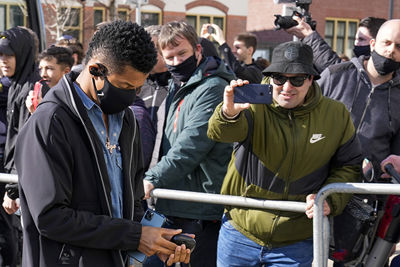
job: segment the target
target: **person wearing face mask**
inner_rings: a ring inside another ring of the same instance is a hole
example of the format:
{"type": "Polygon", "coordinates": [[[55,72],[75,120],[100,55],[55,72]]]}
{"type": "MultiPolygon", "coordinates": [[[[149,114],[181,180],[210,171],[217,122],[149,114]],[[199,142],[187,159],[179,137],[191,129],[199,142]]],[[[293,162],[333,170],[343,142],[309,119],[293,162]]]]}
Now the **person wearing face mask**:
{"type": "Polygon", "coordinates": [[[190,258],[190,250],[169,241],[172,236],[182,231],[146,226],[142,226],[139,222],[143,214],[141,202],[144,195],[142,178],[143,174],[143,164],[140,134],[135,116],[129,107],[135,100],[137,89],[141,87],[156,62],[156,51],[150,37],[143,28],[131,22],[115,21],[104,26],[97,31],[90,42],[82,71],[78,73],[73,71],[67,74],[48,92],[19,135],[15,155],[15,161],[18,172],[23,226],[23,266],[45,267],[62,265],[77,266],[128,266],[130,261],[127,252],[137,250],[147,255],[156,254],[169,265],[179,261],[188,262],[190,258]]]}
{"type": "MultiPolygon", "coordinates": [[[[379,164],[391,154],[400,154],[400,121],[398,115],[400,111],[400,69],[400,19],[386,21],[380,28],[375,39],[370,39],[371,54],[369,58],[362,57],[354,58],[350,61],[330,66],[321,73],[321,78],[318,82],[323,91],[324,95],[344,103],[350,112],[359,139],[361,144],[362,156],[372,163],[377,180],[383,173],[379,164]]],[[[368,203],[372,206],[376,199],[381,199],[381,197],[370,195],[368,197],[362,196],[363,199],[369,199],[368,203]]],[[[340,228],[340,223],[353,220],[346,217],[334,221],[334,226],[340,228]]],[[[341,263],[335,263],[335,266],[342,266],[341,263]]],[[[360,198],[356,194],[355,198],[360,198]]],[[[351,213],[347,212],[342,215],[351,213]]]]}
{"type": "Polygon", "coordinates": [[[318,82],[323,90],[324,95],[344,103],[350,112],[362,146],[363,156],[372,162],[377,177],[381,176],[380,162],[391,154],[400,154],[400,121],[397,116],[400,112],[400,72],[400,19],[386,21],[381,27],[375,39],[370,39],[371,57],[367,58],[354,58],[350,61],[331,66],[321,73],[321,78],[318,82]]]}
{"type": "MultiPolygon", "coordinates": [[[[232,149],[232,144],[215,142],[207,138],[207,129],[208,121],[218,103],[222,101],[223,89],[234,76],[226,68],[224,63],[217,57],[204,57],[198,37],[193,27],[184,22],[170,22],[162,27],[158,40],[158,44],[168,69],[172,76],[165,104],[165,119],[163,131],[158,131],[153,156],[158,162],[146,172],[144,183],[146,197],[150,197],[150,193],[153,188],[163,188],[210,193],[219,193],[229,160],[232,149]]],[[[217,239],[223,207],[219,205],[161,199],[157,199],[155,209],[167,216],[167,226],[173,228],[182,228],[184,232],[194,233],[196,237],[196,247],[191,256],[190,266],[213,267],[216,263],[216,249],[217,239]]],[[[162,262],[155,262],[154,258],[149,260],[144,266],[163,266],[162,262]]]]}
{"type": "MultiPolygon", "coordinates": [[[[294,15],[293,19],[297,21],[298,25],[290,28],[286,30],[289,34],[293,34],[304,43],[309,45],[313,49],[314,57],[314,61],[313,63],[318,72],[320,73],[326,68],[331,65],[343,62],[341,58],[332,49],[324,40],[317,31],[312,30],[311,26],[302,19],[294,15]]],[[[375,38],[380,26],[387,20],[385,19],[373,17],[365,17],[359,23],[358,28],[355,36],[353,53],[355,57],[363,56],[368,57],[370,54],[370,48],[369,43],[372,38],[375,38]]]]}

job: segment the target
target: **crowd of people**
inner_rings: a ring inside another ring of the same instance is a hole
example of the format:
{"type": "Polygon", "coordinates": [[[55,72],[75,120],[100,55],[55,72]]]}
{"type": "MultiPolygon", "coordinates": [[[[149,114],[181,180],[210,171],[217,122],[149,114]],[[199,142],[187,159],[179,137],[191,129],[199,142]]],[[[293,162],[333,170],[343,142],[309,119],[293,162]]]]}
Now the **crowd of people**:
{"type": "MultiPolygon", "coordinates": [[[[299,24],[286,30],[301,40],[279,44],[273,51],[271,61],[252,59],[257,48],[257,37],[250,33],[237,34],[231,50],[218,24],[204,24],[199,37],[193,27],[182,20],[145,28],[131,22],[116,21],[100,25],[91,40],[84,56],[82,44],[70,36],[64,36],[38,55],[36,35],[25,27],[15,27],[2,32],[0,38],[1,103],[0,116],[0,164],[3,172],[18,174],[19,184],[1,184],[0,192],[4,197],[0,217],[0,256],[3,266],[17,266],[22,250],[22,266],[54,266],[61,264],[76,266],[121,266],[136,265],[127,252],[140,251],[148,257],[142,264],[146,267],[172,265],[178,262],[183,266],[311,266],[313,259],[312,225],[314,198],[319,189],[330,183],[362,181],[361,166],[363,159],[369,159],[377,175],[387,179],[383,165],[390,163],[400,172],[400,63],[400,21],[369,17],[361,20],[355,38],[354,57],[347,60],[336,54],[316,31],[301,18],[293,17],[299,24]],[[300,201],[306,203],[305,213],[258,209],[151,198],[151,190],[160,188],[248,197],[260,199],[300,201]],[[270,85],[273,102],[268,104],[234,103],[234,89],[250,83],[270,85]],[[161,227],[142,226],[140,222],[147,207],[165,216],[167,222],[161,227]],[[171,242],[171,237],[183,233],[196,240],[195,250],[171,242]]],[[[351,196],[347,194],[333,194],[324,202],[324,215],[336,216],[344,210],[351,196]]]]}

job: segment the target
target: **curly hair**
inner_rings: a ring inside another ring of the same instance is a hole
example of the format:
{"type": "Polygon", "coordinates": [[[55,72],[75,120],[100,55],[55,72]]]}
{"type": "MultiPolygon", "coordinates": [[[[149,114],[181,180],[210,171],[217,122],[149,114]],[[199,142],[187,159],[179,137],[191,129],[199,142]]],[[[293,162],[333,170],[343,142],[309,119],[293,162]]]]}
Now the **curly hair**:
{"type": "Polygon", "coordinates": [[[95,33],[89,44],[84,63],[86,66],[91,58],[96,57],[106,65],[109,73],[117,72],[121,72],[124,67],[128,65],[143,73],[149,73],[157,62],[157,54],[154,45],[150,36],[143,28],[135,23],[122,21],[114,21],[103,26],[95,33]]]}

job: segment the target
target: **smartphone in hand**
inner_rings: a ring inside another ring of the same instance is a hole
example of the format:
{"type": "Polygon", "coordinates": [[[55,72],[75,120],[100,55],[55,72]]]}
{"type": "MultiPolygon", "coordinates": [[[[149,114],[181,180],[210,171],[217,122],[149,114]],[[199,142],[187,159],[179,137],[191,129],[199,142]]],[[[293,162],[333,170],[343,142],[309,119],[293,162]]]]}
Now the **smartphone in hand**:
{"type": "Polygon", "coordinates": [[[272,102],[272,85],[268,84],[246,84],[242,86],[238,86],[234,88],[234,103],[240,103],[261,104],[271,104],[272,102]]]}
{"type": "MultiPolygon", "coordinates": [[[[165,216],[154,211],[155,210],[148,209],[145,213],[140,223],[144,226],[162,227],[166,220],[165,216]]],[[[134,258],[138,261],[142,263],[146,260],[146,255],[141,252],[137,251],[128,251],[129,256],[134,258]]]]}
{"type": "Polygon", "coordinates": [[[215,29],[210,25],[208,26],[207,27],[207,31],[210,35],[211,34],[215,32],[215,29]]]}

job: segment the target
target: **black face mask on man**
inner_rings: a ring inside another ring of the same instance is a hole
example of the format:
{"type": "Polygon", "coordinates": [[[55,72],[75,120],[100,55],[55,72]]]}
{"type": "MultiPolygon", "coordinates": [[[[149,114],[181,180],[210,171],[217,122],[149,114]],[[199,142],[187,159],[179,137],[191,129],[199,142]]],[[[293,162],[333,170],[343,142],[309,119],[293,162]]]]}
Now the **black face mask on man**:
{"type": "Polygon", "coordinates": [[[370,49],[370,45],[365,45],[363,46],[354,46],[353,51],[356,57],[358,57],[362,55],[366,56],[370,56],[371,52],[370,49]]]}
{"type": "Polygon", "coordinates": [[[101,90],[97,90],[94,78],[92,78],[93,85],[97,95],[100,103],[100,107],[105,114],[113,114],[118,113],[122,111],[131,105],[135,101],[136,97],[136,90],[130,89],[122,89],[115,86],[110,83],[104,74],[104,85],[101,90]]]}
{"type": "Polygon", "coordinates": [[[400,68],[400,62],[397,62],[389,58],[383,57],[385,56],[379,55],[375,50],[371,52],[371,54],[372,60],[375,68],[378,73],[383,76],[395,71],[400,68]]]}
{"type": "Polygon", "coordinates": [[[196,69],[197,67],[197,60],[194,53],[193,55],[192,55],[192,56],[186,59],[186,60],[175,66],[170,65],[166,64],[168,70],[175,79],[180,81],[181,82],[187,82],[190,78],[196,69]]]}

